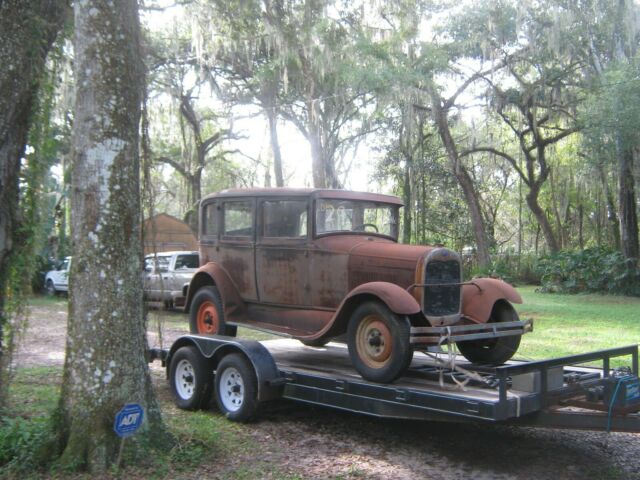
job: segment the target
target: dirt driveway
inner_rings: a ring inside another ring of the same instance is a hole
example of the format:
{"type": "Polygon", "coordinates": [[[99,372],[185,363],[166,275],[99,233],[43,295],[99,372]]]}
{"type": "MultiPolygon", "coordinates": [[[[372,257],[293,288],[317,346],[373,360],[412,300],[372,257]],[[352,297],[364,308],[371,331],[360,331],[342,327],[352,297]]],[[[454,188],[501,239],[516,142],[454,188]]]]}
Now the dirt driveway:
{"type": "MultiPolygon", "coordinates": [[[[518,479],[553,480],[584,479],[640,479],[640,435],[562,431],[482,425],[463,425],[429,422],[413,422],[384,420],[284,402],[265,411],[260,420],[248,427],[251,436],[263,447],[245,461],[277,465],[279,469],[306,478],[437,479],[447,480],[518,479]]],[[[53,302],[40,302],[32,309],[30,325],[16,360],[19,367],[45,365],[59,365],[63,364],[66,329],[66,301],[60,300],[53,302]]],[[[174,314],[167,317],[162,331],[165,346],[187,329],[185,316],[174,314]]],[[[168,393],[159,364],[153,368],[156,387],[163,396],[168,393]]],[[[150,322],[149,342],[153,346],[157,346],[156,324],[153,318],[150,322]]]]}

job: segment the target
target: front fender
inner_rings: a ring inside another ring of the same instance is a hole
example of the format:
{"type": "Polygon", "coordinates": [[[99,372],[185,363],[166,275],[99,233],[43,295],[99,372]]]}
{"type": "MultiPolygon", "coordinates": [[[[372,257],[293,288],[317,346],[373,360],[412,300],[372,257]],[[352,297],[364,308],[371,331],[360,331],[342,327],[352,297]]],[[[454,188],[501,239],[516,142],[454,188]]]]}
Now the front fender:
{"type": "Polygon", "coordinates": [[[393,312],[401,316],[412,315],[421,312],[421,307],[413,296],[404,289],[394,284],[386,282],[371,282],[360,285],[352,290],[342,301],[331,320],[324,329],[313,335],[304,338],[304,340],[315,340],[323,338],[331,338],[342,334],[346,332],[348,323],[352,313],[362,301],[376,299],[381,301],[393,312]]]}
{"type": "Polygon", "coordinates": [[[480,278],[473,280],[467,284],[463,285],[462,292],[462,312],[464,316],[477,323],[485,323],[489,320],[493,306],[498,300],[503,300],[513,303],[522,304],[522,299],[520,295],[514,287],[501,280],[490,278],[480,278]]]}
{"type": "Polygon", "coordinates": [[[399,315],[412,315],[420,312],[421,308],[414,296],[398,285],[386,282],[369,282],[358,286],[350,292],[343,301],[341,306],[348,302],[351,298],[362,295],[372,295],[378,298],[387,305],[390,310],[399,315]]]}

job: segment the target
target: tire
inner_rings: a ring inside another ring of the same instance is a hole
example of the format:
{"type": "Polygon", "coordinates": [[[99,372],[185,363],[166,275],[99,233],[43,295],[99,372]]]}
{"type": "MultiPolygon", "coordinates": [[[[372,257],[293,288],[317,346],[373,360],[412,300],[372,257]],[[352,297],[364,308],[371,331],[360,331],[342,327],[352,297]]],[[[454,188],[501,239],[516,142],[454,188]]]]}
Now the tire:
{"type": "Polygon", "coordinates": [[[206,286],[200,288],[196,293],[193,299],[190,309],[190,332],[194,334],[200,334],[236,336],[237,331],[237,327],[226,325],[224,318],[224,311],[222,301],[218,289],[214,286],[206,286]]]}
{"type": "MultiPolygon", "coordinates": [[[[521,335],[514,335],[512,336],[500,337],[493,339],[471,341],[457,342],[458,349],[466,359],[473,363],[478,363],[496,365],[500,365],[511,359],[518,349],[521,339],[521,335]]],[[[494,304],[489,322],[497,323],[501,322],[518,321],[519,317],[512,305],[504,301],[499,301],[494,304]]]]}
{"type": "Polygon", "coordinates": [[[318,347],[323,347],[328,343],[329,343],[330,339],[326,338],[319,338],[321,339],[311,340],[300,340],[300,342],[304,344],[306,346],[320,348],[318,347]]]}
{"type": "Polygon", "coordinates": [[[238,353],[234,353],[226,356],[221,360],[216,371],[215,380],[215,399],[220,410],[230,421],[245,422],[254,418],[258,411],[259,402],[257,398],[258,388],[256,373],[252,365],[244,355],[238,353]]]}
{"type": "Polygon", "coordinates": [[[50,296],[55,296],[57,292],[56,291],[53,281],[50,279],[46,282],[45,286],[46,294],[50,296]]]}
{"type": "Polygon", "coordinates": [[[186,346],[178,349],[171,358],[169,377],[170,386],[177,406],[182,409],[191,410],[206,408],[210,404],[214,378],[212,362],[201,355],[195,346],[186,346]]]}
{"type": "Polygon", "coordinates": [[[349,321],[347,332],[347,341],[349,354],[353,365],[364,379],[379,383],[390,383],[404,373],[410,364],[413,356],[413,349],[410,342],[410,321],[405,317],[400,317],[391,311],[382,303],[371,301],[362,304],[355,310],[349,321]]]}

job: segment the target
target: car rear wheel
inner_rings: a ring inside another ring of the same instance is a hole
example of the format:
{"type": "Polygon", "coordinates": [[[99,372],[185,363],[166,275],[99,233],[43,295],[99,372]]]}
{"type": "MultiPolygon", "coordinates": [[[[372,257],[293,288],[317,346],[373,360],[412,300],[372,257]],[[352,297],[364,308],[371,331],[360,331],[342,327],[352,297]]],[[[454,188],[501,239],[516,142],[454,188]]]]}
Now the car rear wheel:
{"type": "Polygon", "coordinates": [[[392,312],[382,303],[372,301],[361,304],[354,312],[348,324],[347,339],[349,354],[353,365],[364,379],[380,383],[387,383],[391,382],[403,374],[410,364],[413,354],[413,350],[410,341],[410,324],[408,318],[398,316],[392,312]]]}
{"type": "MultiPolygon", "coordinates": [[[[521,334],[491,339],[471,341],[457,342],[457,346],[464,357],[472,363],[480,363],[496,365],[502,364],[509,360],[517,352],[521,339],[521,334]]],[[[512,305],[507,302],[501,301],[495,303],[488,323],[492,323],[518,321],[519,317],[512,305]]]]}
{"type": "Polygon", "coordinates": [[[52,296],[56,295],[56,290],[52,280],[48,279],[50,280],[47,280],[45,287],[47,295],[52,296]]]}
{"type": "Polygon", "coordinates": [[[199,289],[196,293],[193,299],[190,310],[190,329],[191,333],[202,334],[235,336],[237,331],[237,327],[226,325],[224,317],[224,312],[221,298],[218,289],[214,286],[206,286],[199,289]]]}

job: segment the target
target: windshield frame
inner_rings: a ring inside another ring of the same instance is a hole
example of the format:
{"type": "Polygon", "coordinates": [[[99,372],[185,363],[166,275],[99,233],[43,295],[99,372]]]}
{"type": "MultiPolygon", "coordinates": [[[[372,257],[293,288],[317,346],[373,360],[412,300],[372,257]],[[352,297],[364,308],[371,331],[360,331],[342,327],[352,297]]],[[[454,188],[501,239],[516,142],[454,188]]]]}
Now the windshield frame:
{"type": "Polygon", "coordinates": [[[398,243],[400,226],[399,224],[400,216],[400,209],[401,205],[394,203],[374,200],[369,198],[351,198],[329,197],[321,197],[319,198],[314,198],[312,204],[312,213],[311,217],[312,225],[312,234],[313,238],[320,238],[328,236],[341,235],[356,235],[375,236],[392,240],[398,243]],[[319,203],[326,201],[338,201],[359,202],[373,204],[389,208],[396,222],[395,235],[388,235],[384,233],[368,231],[340,230],[335,230],[324,232],[318,232],[317,217],[317,210],[319,203]]]}

